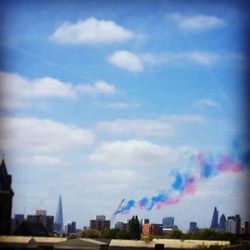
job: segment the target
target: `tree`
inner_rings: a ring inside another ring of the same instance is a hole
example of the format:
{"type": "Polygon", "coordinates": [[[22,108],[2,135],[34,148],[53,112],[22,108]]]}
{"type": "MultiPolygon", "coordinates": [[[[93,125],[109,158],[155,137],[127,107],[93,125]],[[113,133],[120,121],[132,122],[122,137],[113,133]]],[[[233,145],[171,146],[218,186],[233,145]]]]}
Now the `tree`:
{"type": "Polygon", "coordinates": [[[129,231],[125,229],[121,229],[118,233],[117,235],[118,239],[132,239],[132,237],[129,231]]]}
{"type": "Polygon", "coordinates": [[[130,220],[128,226],[129,232],[131,236],[132,239],[139,240],[141,238],[140,225],[139,221],[137,216],[133,216],[130,220]]]}
{"type": "Polygon", "coordinates": [[[122,230],[120,229],[113,228],[108,230],[107,230],[103,232],[103,236],[104,238],[113,239],[117,239],[118,237],[118,233],[122,230]]]}
{"type": "Polygon", "coordinates": [[[169,234],[169,238],[174,239],[181,239],[183,235],[182,231],[178,229],[173,229],[169,234]]]}
{"type": "Polygon", "coordinates": [[[101,236],[101,232],[97,231],[99,230],[93,229],[87,229],[81,232],[81,237],[86,238],[100,238],[101,236]]]}

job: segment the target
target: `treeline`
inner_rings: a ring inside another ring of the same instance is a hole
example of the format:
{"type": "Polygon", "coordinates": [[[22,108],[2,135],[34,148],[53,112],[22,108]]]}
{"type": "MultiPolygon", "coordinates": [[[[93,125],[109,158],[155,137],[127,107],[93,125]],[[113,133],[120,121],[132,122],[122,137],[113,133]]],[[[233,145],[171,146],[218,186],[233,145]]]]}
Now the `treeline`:
{"type": "MultiPolygon", "coordinates": [[[[186,240],[190,239],[195,240],[216,240],[230,241],[231,244],[235,244],[236,242],[240,240],[240,236],[234,234],[223,232],[217,232],[211,229],[201,229],[196,232],[190,233],[184,233],[178,229],[173,229],[172,231],[166,234],[162,235],[151,235],[148,237],[144,237],[143,239],[150,242],[154,238],[177,239],[186,240]]],[[[88,238],[95,238],[118,239],[134,239],[138,240],[141,239],[141,236],[139,223],[138,221],[138,225],[135,219],[133,222],[131,221],[128,226],[128,229],[111,229],[107,230],[99,231],[95,229],[87,229],[81,232],[81,237],[88,238]]]]}
{"type": "Polygon", "coordinates": [[[207,229],[201,229],[195,232],[189,233],[182,233],[182,231],[178,229],[174,229],[170,232],[162,236],[163,237],[155,236],[157,238],[178,239],[185,240],[191,239],[194,240],[203,240],[228,241],[232,244],[236,243],[239,239],[240,241],[240,236],[226,232],[218,232],[214,230],[206,228],[207,229]]]}
{"type": "Polygon", "coordinates": [[[116,239],[132,239],[137,240],[141,239],[141,233],[140,224],[137,216],[133,216],[129,221],[128,225],[128,229],[112,229],[99,231],[95,229],[87,229],[81,232],[81,237],[88,238],[97,238],[116,239]]]}

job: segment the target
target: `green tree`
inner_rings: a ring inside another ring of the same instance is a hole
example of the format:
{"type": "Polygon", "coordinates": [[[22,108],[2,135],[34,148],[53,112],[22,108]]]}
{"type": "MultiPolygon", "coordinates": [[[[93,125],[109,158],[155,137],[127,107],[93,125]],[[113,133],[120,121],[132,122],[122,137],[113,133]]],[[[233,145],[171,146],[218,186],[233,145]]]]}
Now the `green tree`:
{"type": "Polygon", "coordinates": [[[100,231],[99,231],[95,229],[87,229],[81,232],[81,237],[86,238],[100,238],[102,236],[100,231]]]}
{"type": "Polygon", "coordinates": [[[139,240],[141,238],[140,225],[139,221],[137,216],[133,216],[130,220],[128,224],[129,233],[131,234],[131,238],[137,240],[139,240]]]}
{"type": "Polygon", "coordinates": [[[120,229],[113,228],[108,230],[107,230],[103,232],[103,237],[109,239],[117,239],[118,237],[118,233],[122,230],[120,229]]]}
{"type": "Polygon", "coordinates": [[[173,229],[169,234],[169,238],[174,239],[181,239],[183,235],[182,231],[178,229],[173,229]]]}
{"type": "Polygon", "coordinates": [[[132,239],[132,237],[129,231],[125,229],[121,229],[118,233],[117,235],[118,239],[132,239]]]}

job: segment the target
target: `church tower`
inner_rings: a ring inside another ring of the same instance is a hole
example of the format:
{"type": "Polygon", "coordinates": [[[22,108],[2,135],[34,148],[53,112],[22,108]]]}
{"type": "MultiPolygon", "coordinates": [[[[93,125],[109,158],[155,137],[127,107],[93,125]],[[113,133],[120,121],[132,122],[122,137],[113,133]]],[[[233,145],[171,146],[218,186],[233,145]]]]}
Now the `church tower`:
{"type": "Polygon", "coordinates": [[[11,187],[11,184],[12,180],[11,175],[9,175],[7,171],[6,166],[4,159],[3,158],[0,167],[0,235],[8,235],[10,234],[11,220],[12,200],[14,193],[11,187]]]}

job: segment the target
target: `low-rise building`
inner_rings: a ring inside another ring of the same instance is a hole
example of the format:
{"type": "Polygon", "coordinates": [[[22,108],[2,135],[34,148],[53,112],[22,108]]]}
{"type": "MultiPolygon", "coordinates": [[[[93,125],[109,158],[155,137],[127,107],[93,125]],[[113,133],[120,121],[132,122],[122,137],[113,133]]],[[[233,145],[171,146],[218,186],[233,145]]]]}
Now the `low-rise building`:
{"type": "Polygon", "coordinates": [[[163,228],[162,224],[145,224],[144,223],[142,232],[143,236],[147,236],[145,237],[152,235],[162,235],[163,233],[163,228]]]}
{"type": "Polygon", "coordinates": [[[95,229],[100,231],[102,230],[106,230],[110,229],[110,220],[105,220],[105,216],[103,215],[101,216],[96,216],[96,219],[94,220],[90,220],[90,227],[91,229],[95,229]]]}

